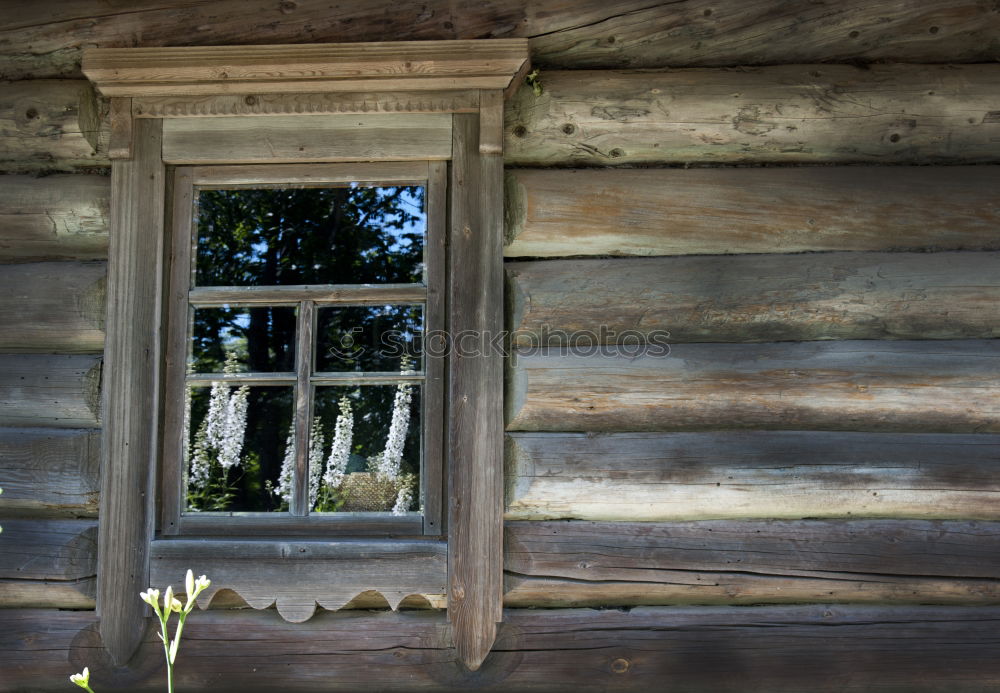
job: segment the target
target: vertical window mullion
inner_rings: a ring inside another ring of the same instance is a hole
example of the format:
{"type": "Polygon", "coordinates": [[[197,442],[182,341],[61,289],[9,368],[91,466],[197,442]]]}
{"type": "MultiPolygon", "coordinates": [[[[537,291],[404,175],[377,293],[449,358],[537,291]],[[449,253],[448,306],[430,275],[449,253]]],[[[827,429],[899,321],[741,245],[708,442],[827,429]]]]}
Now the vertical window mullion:
{"type": "Polygon", "coordinates": [[[309,434],[311,426],[313,400],[311,378],[314,365],[313,335],[315,327],[315,301],[304,300],[299,303],[299,312],[296,333],[296,370],[294,436],[295,446],[295,460],[293,493],[291,507],[291,515],[304,516],[309,513],[309,451],[310,445],[309,434]]]}
{"type": "Polygon", "coordinates": [[[188,444],[186,420],[188,416],[185,377],[187,369],[188,337],[192,310],[188,302],[188,294],[193,278],[192,255],[193,249],[192,232],[194,209],[194,192],[191,170],[187,168],[177,168],[174,173],[171,224],[171,242],[168,271],[168,285],[164,308],[167,313],[167,328],[165,340],[165,387],[162,455],[160,472],[162,481],[161,532],[165,535],[178,534],[180,517],[186,498],[184,480],[185,450],[188,444]]]}
{"type": "Polygon", "coordinates": [[[425,243],[425,258],[427,293],[424,306],[424,338],[423,343],[424,389],[421,401],[423,412],[421,419],[423,427],[423,467],[421,473],[424,507],[424,535],[441,535],[444,531],[443,512],[445,492],[443,468],[444,451],[445,355],[440,352],[440,344],[429,344],[428,335],[442,335],[445,328],[447,307],[445,279],[446,273],[447,205],[447,162],[429,162],[426,196],[427,204],[427,221],[425,243]]]}

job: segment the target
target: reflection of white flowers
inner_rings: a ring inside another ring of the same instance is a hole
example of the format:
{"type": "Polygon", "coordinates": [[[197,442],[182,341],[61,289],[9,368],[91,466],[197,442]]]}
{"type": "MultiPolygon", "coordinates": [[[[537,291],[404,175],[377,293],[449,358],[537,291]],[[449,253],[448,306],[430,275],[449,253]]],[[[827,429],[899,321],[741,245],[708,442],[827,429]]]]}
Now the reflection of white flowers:
{"type": "Polygon", "coordinates": [[[407,483],[399,490],[395,504],[392,510],[392,515],[402,515],[406,513],[412,502],[412,491],[411,484],[407,483]]]}
{"type": "Polygon", "coordinates": [[[295,437],[294,430],[295,428],[294,421],[290,427],[286,442],[285,452],[278,480],[277,493],[287,503],[291,504],[294,482],[293,484],[295,464],[295,437]]]}
{"type": "MultiPolygon", "coordinates": [[[[225,470],[239,466],[246,433],[249,387],[245,385],[235,389],[223,381],[212,382],[207,415],[195,435],[194,443],[188,454],[190,463],[188,485],[197,490],[204,489],[209,481],[213,459],[225,470]]],[[[238,372],[238,365],[235,353],[229,352],[224,367],[224,373],[231,374],[238,372]]],[[[186,393],[184,430],[187,439],[190,422],[191,392],[189,387],[186,393]]]]}
{"type": "Polygon", "coordinates": [[[309,507],[315,507],[323,472],[323,463],[325,438],[322,431],[320,417],[315,417],[310,430],[310,444],[308,461],[309,475],[309,507]]]}
{"type": "Polygon", "coordinates": [[[190,454],[190,470],[188,480],[189,485],[198,490],[204,489],[210,478],[212,461],[208,447],[205,428],[204,424],[196,434],[193,449],[190,454]]]}
{"type": "Polygon", "coordinates": [[[353,436],[353,414],[350,402],[347,397],[342,397],[339,402],[340,412],[336,420],[334,431],[334,437],[323,481],[330,490],[340,486],[345,476],[349,460],[353,436]]]}
{"type": "MultiPolygon", "coordinates": [[[[399,477],[402,458],[409,424],[412,395],[412,387],[405,383],[399,383],[395,395],[391,421],[384,452],[372,459],[376,472],[380,475],[394,480],[399,477]]],[[[409,363],[405,360],[400,374],[407,375],[413,373],[409,368],[409,363]]]]}
{"type": "MultiPolygon", "coordinates": [[[[208,413],[207,418],[206,439],[208,445],[217,451],[219,464],[225,469],[239,465],[246,429],[249,387],[245,385],[238,388],[235,392],[231,392],[231,387],[224,382],[218,381],[212,384],[208,413]]],[[[223,373],[230,374],[238,372],[238,366],[235,354],[231,352],[227,355],[223,373]]]]}

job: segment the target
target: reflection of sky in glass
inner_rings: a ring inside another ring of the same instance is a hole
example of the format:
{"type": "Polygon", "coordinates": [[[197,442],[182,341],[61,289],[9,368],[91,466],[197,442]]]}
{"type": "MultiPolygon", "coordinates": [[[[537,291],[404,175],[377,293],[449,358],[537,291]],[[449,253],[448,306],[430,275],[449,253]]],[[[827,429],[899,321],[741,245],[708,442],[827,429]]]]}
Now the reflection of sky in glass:
{"type": "Polygon", "coordinates": [[[316,188],[201,190],[198,195],[196,284],[203,286],[243,286],[320,284],[409,283],[422,281],[424,239],[426,230],[425,191],[423,187],[375,187],[354,185],[346,187],[316,188]]]}

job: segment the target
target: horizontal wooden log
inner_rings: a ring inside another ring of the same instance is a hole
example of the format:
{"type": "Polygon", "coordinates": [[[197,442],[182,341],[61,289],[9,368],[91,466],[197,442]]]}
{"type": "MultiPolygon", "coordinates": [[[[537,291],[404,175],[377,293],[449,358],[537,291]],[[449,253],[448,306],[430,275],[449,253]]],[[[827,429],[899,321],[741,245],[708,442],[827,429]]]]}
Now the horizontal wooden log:
{"type": "Polygon", "coordinates": [[[6,175],[0,188],[0,262],[27,262],[43,260],[77,259],[82,260],[104,259],[107,255],[107,219],[109,204],[109,179],[103,176],[91,175],[53,175],[40,178],[29,176],[6,175]]]}
{"type": "Polygon", "coordinates": [[[507,519],[564,519],[664,521],[731,518],[883,517],[1000,519],[1000,480],[995,472],[1000,461],[1000,436],[984,434],[901,434],[806,431],[731,431],[708,433],[508,433],[506,449],[507,519]]]}
{"type": "Polygon", "coordinates": [[[61,515],[77,517],[97,515],[99,484],[98,480],[100,439],[99,432],[93,429],[78,430],[31,428],[18,429],[0,428],[0,477],[4,494],[0,495],[0,514],[8,516],[44,516],[61,515]]]}
{"type": "Polygon", "coordinates": [[[506,604],[526,606],[627,606],[649,604],[735,604],[825,602],[1000,604],[999,524],[994,523],[876,520],[843,521],[728,521],[680,523],[508,522],[505,529],[506,604]]]}
{"type": "Polygon", "coordinates": [[[942,66],[873,65],[866,69],[842,65],[783,65],[735,70],[688,69],[665,72],[543,72],[541,97],[525,85],[508,105],[505,123],[506,163],[524,166],[771,162],[792,163],[873,163],[994,162],[1000,160],[1000,122],[996,86],[1000,73],[999,65],[942,66]]]}
{"type": "Polygon", "coordinates": [[[81,80],[42,80],[0,84],[4,96],[0,104],[0,171],[13,172],[48,171],[65,171],[83,167],[107,166],[106,150],[107,131],[102,124],[96,97],[88,82],[81,80]]]}
{"type": "Polygon", "coordinates": [[[1000,433],[1000,340],[956,340],[952,341],[886,342],[856,341],[764,344],[688,344],[644,347],[600,346],[587,349],[542,348],[515,354],[507,380],[507,430],[540,431],[666,431],[740,429],[829,430],[1000,433]]]}
{"type": "Polygon", "coordinates": [[[72,428],[94,428],[99,424],[101,361],[99,356],[75,355],[0,354],[0,426],[27,427],[34,426],[72,428]]]}
{"type": "Polygon", "coordinates": [[[96,558],[97,522],[90,520],[32,520],[2,520],[3,540],[0,544],[0,578],[10,578],[40,580],[77,580],[96,576],[96,558]]]}
{"type": "Polygon", "coordinates": [[[529,37],[536,64],[568,67],[646,67],[754,64],[804,61],[887,60],[922,62],[989,62],[996,57],[997,14],[973,0],[926,3],[913,0],[770,1],[723,7],[704,0],[684,0],[663,5],[641,0],[617,0],[613,3],[583,0],[540,7],[522,0],[496,0],[472,5],[433,0],[414,6],[381,0],[340,3],[335,14],[320,0],[298,0],[294,5],[252,0],[216,0],[210,8],[184,0],[173,0],[146,7],[111,7],[96,0],[60,3],[49,12],[46,4],[19,6],[4,17],[0,37],[6,48],[0,67],[0,75],[10,79],[78,74],[81,46],[123,47],[137,44],[151,46],[399,40],[529,37]]]}
{"type": "MultiPolygon", "coordinates": [[[[835,693],[881,690],[960,693],[991,690],[1000,679],[1000,663],[994,653],[999,644],[1000,607],[771,606],[763,607],[661,607],[621,610],[505,610],[495,648],[478,672],[468,672],[454,661],[455,651],[447,646],[445,615],[428,612],[323,614],[306,624],[286,624],[275,613],[247,611],[194,613],[186,626],[175,678],[179,690],[203,690],[220,686],[239,691],[358,691],[377,686],[382,691],[557,691],[660,690],[667,680],[672,690],[745,692],[747,687],[779,693],[804,690],[835,693]]],[[[1,690],[65,691],[68,674],[89,666],[94,690],[161,691],[163,686],[162,646],[151,628],[129,669],[109,667],[93,629],[93,612],[10,609],[0,610],[0,667],[4,672],[1,690]]]]}
{"type": "Polygon", "coordinates": [[[814,166],[785,168],[618,169],[508,169],[506,187],[506,257],[549,257],[583,255],[662,255],[904,249],[975,250],[1000,248],[1000,210],[993,192],[1000,184],[1000,167],[969,166],[929,167],[844,167],[814,166]]]}
{"type": "Polygon", "coordinates": [[[939,339],[992,338],[1000,336],[1000,252],[959,253],[844,253],[559,260],[507,263],[509,326],[515,346],[564,346],[600,344],[644,344],[660,333],[671,342],[753,342],[840,339],[939,339]]]}
{"type": "Polygon", "coordinates": [[[12,265],[0,272],[0,323],[6,327],[0,334],[0,352],[100,353],[104,340],[106,264],[102,262],[49,262],[12,265]]]}
{"type": "Polygon", "coordinates": [[[451,157],[451,114],[429,114],[350,116],[340,115],[320,116],[306,115],[263,118],[222,117],[203,119],[166,119],[163,124],[163,160],[168,163],[272,163],[333,160],[347,158],[358,161],[447,159],[451,157]]]}
{"type": "Polygon", "coordinates": [[[79,580],[67,581],[0,579],[0,605],[6,609],[94,609],[96,578],[85,578],[79,580]]]}
{"type": "Polygon", "coordinates": [[[152,584],[181,583],[187,570],[193,565],[212,576],[213,583],[201,601],[207,606],[220,589],[233,590],[253,608],[262,609],[275,605],[282,617],[291,622],[302,622],[311,619],[318,606],[333,610],[340,609],[363,592],[378,591],[394,610],[407,596],[429,594],[439,601],[447,591],[447,544],[443,542],[419,541],[353,541],[333,542],[285,541],[270,543],[248,540],[170,540],[152,542],[149,580],[152,584]]]}

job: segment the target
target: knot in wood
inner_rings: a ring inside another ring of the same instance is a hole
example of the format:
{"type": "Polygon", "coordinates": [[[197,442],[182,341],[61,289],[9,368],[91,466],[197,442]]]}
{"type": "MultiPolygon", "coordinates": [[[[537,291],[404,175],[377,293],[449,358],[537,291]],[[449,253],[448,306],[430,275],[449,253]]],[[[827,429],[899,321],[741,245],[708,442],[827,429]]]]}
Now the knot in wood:
{"type": "Polygon", "coordinates": [[[616,658],[611,662],[610,667],[611,671],[616,674],[624,674],[629,670],[630,666],[629,660],[622,658],[616,658]]]}

